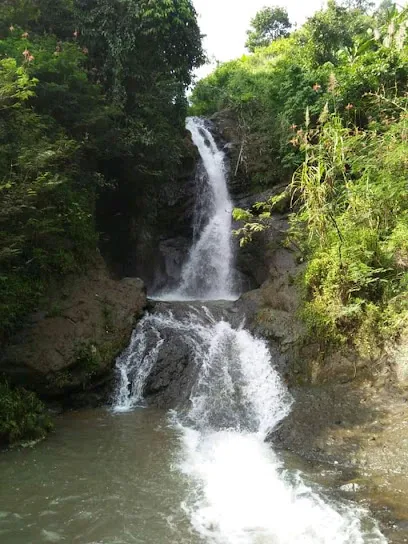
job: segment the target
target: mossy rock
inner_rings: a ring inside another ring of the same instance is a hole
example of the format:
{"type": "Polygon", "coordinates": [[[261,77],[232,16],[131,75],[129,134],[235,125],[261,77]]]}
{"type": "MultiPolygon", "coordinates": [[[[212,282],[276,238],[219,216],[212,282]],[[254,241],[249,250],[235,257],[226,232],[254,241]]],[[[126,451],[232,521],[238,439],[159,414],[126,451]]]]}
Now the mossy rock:
{"type": "Polygon", "coordinates": [[[13,388],[5,381],[0,381],[0,446],[5,446],[15,444],[27,440],[37,440],[45,437],[46,435],[53,427],[52,421],[43,402],[38,397],[36,394],[23,388],[13,388]]]}

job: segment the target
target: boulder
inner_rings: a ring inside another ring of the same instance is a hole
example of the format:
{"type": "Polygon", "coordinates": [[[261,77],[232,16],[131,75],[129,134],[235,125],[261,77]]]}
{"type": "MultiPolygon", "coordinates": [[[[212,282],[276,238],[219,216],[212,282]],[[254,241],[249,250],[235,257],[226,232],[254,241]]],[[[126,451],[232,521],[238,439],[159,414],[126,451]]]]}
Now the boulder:
{"type": "Polygon", "coordinates": [[[80,277],[72,278],[49,296],[42,309],[30,317],[27,323],[10,341],[0,356],[0,370],[11,382],[34,390],[44,397],[63,398],[85,390],[92,390],[102,386],[112,375],[111,371],[116,357],[127,344],[137,317],[140,316],[146,304],[146,296],[143,282],[137,278],[111,279],[102,258],[98,256],[94,267],[80,277]]]}
{"type": "Polygon", "coordinates": [[[179,337],[169,334],[160,350],[157,361],[145,384],[144,394],[149,403],[157,406],[161,408],[173,408],[178,405],[182,405],[188,400],[194,380],[194,353],[191,347],[184,342],[182,337],[179,337]]]}

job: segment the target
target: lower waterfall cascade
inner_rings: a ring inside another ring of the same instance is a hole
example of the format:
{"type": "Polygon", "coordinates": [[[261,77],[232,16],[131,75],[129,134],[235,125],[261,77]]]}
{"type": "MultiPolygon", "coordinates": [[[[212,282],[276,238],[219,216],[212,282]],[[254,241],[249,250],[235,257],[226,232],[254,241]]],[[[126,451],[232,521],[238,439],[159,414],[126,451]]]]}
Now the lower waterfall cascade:
{"type": "Polygon", "coordinates": [[[178,434],[179,446],[172,463],[176,473],[186,479],[188,490],[179,507],[189,521],[192,541],[219,544],[351,544],[386,543],[385,538],[364,508],[352,503],[328,498],[323,491],[305,483],[301,473],[287,469],[266,439],[289,412],[293,401],[274,365],[266,342],[254,336],[241,325],[233,325],[223,318],[214,317],[211,300],[234,298],[230,282],[233,270],[231,243],[231,203],[228,193],[223,155],[203,121],[195,118],[187,120],[187,125],[199,150],[211,189],[208,219],[200,219],[201,230],[197,234],[178,289],[158,298],[170,301],[166,310],[149,312],[136,326],[128,349],[117,359],[117,381],[112,410],[118,414],[145,406],[143,397],[146,381],[155,365],[168,337],[176,337],[189,348],[194,377],[188,401],[168,412],[169,426],[178,434]],[[185,300],[203,301],[189,304],[185,300]]]}
{"type": "Polygon", "coordinates": [[[363,509],[355,505],[325,500],[321,494],[304,483],[301,474],[286,471],[279,458],[265,441],[268,435],[289,412],[292,400],[272,363],[270,354],[265,341],[256,338],[243,328],[234,329],[228,322],[215,320],[207,306],[201,312],[194,308],[189,309],[183,318],[175,317],[171,312],[146,315],[136,328],[129,348],[118,361],[118,368],[121,374],[113,408],[118,413],[144,405],[143,387],[146,377],[153,366],[163,344],[160,331],[166,329],[179,336],[192,348],[197,374],[188,405],[169,412],[169,423],[178,433],[180,440],[180,450],[174,463],[177,470],[189,480],[190,492],[180,506],[189,518],[193,529],[206,542],[220,544],[298,544],[345,544],[386,543],[385,539],[363,509]]]}

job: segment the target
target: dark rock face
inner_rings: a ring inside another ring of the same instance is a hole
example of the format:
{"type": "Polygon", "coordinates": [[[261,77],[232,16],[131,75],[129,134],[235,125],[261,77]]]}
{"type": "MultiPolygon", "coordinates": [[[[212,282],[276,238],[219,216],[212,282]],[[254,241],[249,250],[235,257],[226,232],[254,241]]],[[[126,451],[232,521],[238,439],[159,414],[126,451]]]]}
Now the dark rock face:
{"type": "Polygon", "coordinates": [[[191,347],[186,344],[182,338],[169,334],[164,343],[161,349],[156,363],[146,382],[144,390],[144,394],[149,403],[162,408],[176,407],[178,405],[182,405],[188,400],[195,377],[194,358],[194,353],[191,347]]]}
{"type": "Polygon", "coordinates": [[[146,285],[148,292],[152,293],[164,287],[170,287],[176,284],[180,278],[182,266],[188,255],[188,251],[193,237],[193,215],[195,199],[195,188],[194,177],[195,173],[193,169],[188,176],[162,183],[156,191],[146,203],[145,214],[134,219],[130,227],[130,234],[131,239],[127,264],[122,273],[131,274],[142,278],[146,285]],[[154,214],[150,214],[149,210],[154,210],[154,214]]]}
{"type": "Polygon", "coordinates": [[[137,278],[125,278],[119,281],[110,278],[104,262],[99,255],[93,269],[81,277],[72,279],[65,285],[60,286],[50,298],[44,310],[32,316],[27,326],[14,336],[0,357],[0,372],[4,374],[14,383],[34,390],[45,398],[60,398],[69,404],[69,399],[84,392],[101,390],[104,398],[104,387],[109,388],[112,375],[112,368],[115,358],[126,346],[129,340],[136,318],[140,316],[146,304],[146,296],[143,282],[137,278]]]}
{"type": "Polygon", "coordinates": [[[144,282],[149,293],[158,290],[166,284],[168,278],[170,283],[179,276],[181,268],[180,262],[185,260],[193,236],[192,221],[195,199],[195,173],[199,154],[186,130],[186,135],[183,156],[177,172],[170,178],[164,179],[159,176],[143,175],[130,169],[121,176],[129,181],[112,194],[108,193],[99,206],[98,215],[98,226],[101,233],[101,250],[112,274],[116,277],[140,277],[144,282]],[[177,244],[177,255],[169,255],[169,248],[177,244]],[[169,270],[173,277],[166,278],[169,270]]]}
{"type": "Polygon", "coordinates": [[[191,242],[187,237],[179,236],[180,237],[166,239],[159,242],[160,270],[159,275],[155,272],[155,279],[154,284],[157,289],[165,286],[170,289],[177,286],[179,282],[183,265],[188,256],[191,242]]]}
{"type": "Polygon", "coordinates": [[[229,110],[225,110],[215,114],[211,119],[214,127],[214,134],[218,145],[222,145],[227,154],[230,164],[230,170],[229,189],[233,200],[236,205],[243,199],[250,196],[254,192],[251,186],[251,180],[246,171],[242,155],[243,149],[243,131],[240,129],[238,120],[234,112],[229,110]]]}
{"type": "MultiPolygon", "coordinates": [[[[196,381],[197,373],[199,369],[195,360],[196,352],[194,346],[194,326],[189,335],[170,327],[160,328],[160,334],[163,342],[159,350],[157,360],[145,383],[144,390],[144,396],[148,404],[166,409],[184,406],[188,403],[192,388],[196,381]]],[[[215,319],[219,320],[223,319],[238,327],[244,318],[235,302],[220,301],[202,302],[197,301],[192,303],[178,302],[161,302],[153,303],[150,311],[155,314],[165,313],[171,311],[175,318],[182,321],[191,313],[199,312],[201,318],[205,321],[205,312],[202,311],[204,305],[215,319]]],[[[151,338],[151,345],[152,350],[157,343],[157,338],[151,338]]]]}

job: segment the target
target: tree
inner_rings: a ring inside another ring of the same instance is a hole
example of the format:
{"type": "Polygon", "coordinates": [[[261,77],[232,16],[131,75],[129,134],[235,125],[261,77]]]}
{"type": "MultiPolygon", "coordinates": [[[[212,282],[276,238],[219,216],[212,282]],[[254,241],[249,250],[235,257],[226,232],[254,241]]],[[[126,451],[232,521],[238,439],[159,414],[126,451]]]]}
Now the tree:
{"type": "Polygon", "coordinates": [[[0,10],[0,35],[5,36],[10,25],[20,27],[27,31],[40,35],[52,33],[61,39],[71,38],[75,29],[75,24],[73,10],[73,4],[74,0],[2,0],[0,10]]]}
{"type": "Polygon", "coordinates": [[[346,0],[342,2],[343,6],[351,10],[356,9],[363,12],[367,12],[372,8],[373,8],[375,4],[376,3],[370,0],[346,0]]]}
{"type": "Polygon", "coordinates": [[[251,21],[251,29],[247,31],[248,38],[246,44],[247,49],[252,53],[258,47],[266,46],[278,38],[287,36],[292,25],[289,20],[288,14],[285,8],[277,6],[266,7],[259,11],[251,21]]]}
{"type": "Polygon", "coordinates": [[[95,253],[99,229],[112,243],[106,251],[114,253],[111,261],[123,259],[129,242],[121,232],[132,233],[129,223],[147,210],[143,195],[158,191],[159,181],[177,175],[188,145],[185,141],[186,89],[190,83],[192,70],[203,61],[200,33],[192,0],[0,0],[0,343],[21,325],[26,315],[33,310],[51,282],[60,281],[68,274],[86,268],[95,253]]]}
{"type": "Polygon", "coordinates": [[[362,11],[358,9],[349,9],[338,3],[334,0],[329,0],[327,9],[316,12],[313,16],[309,18],[299,33],[303,42],[305,49],[305,54],[310,54],[312,57],[316,66],[329,62],[336,64],[339,62],[337,57],[339,50],[345,48],[352,48],[354,42],[357,36],[366,36],[366,33],[373,21],[362,11]]]}
{"type": "Polygon", "coordinates": [[[375,17],[378,25],[385,25],[390,24],[391,20],[398,15],[398,8],[396,3],[392,0],[383,0],[379,5],[375,13],[375,17]]]}

